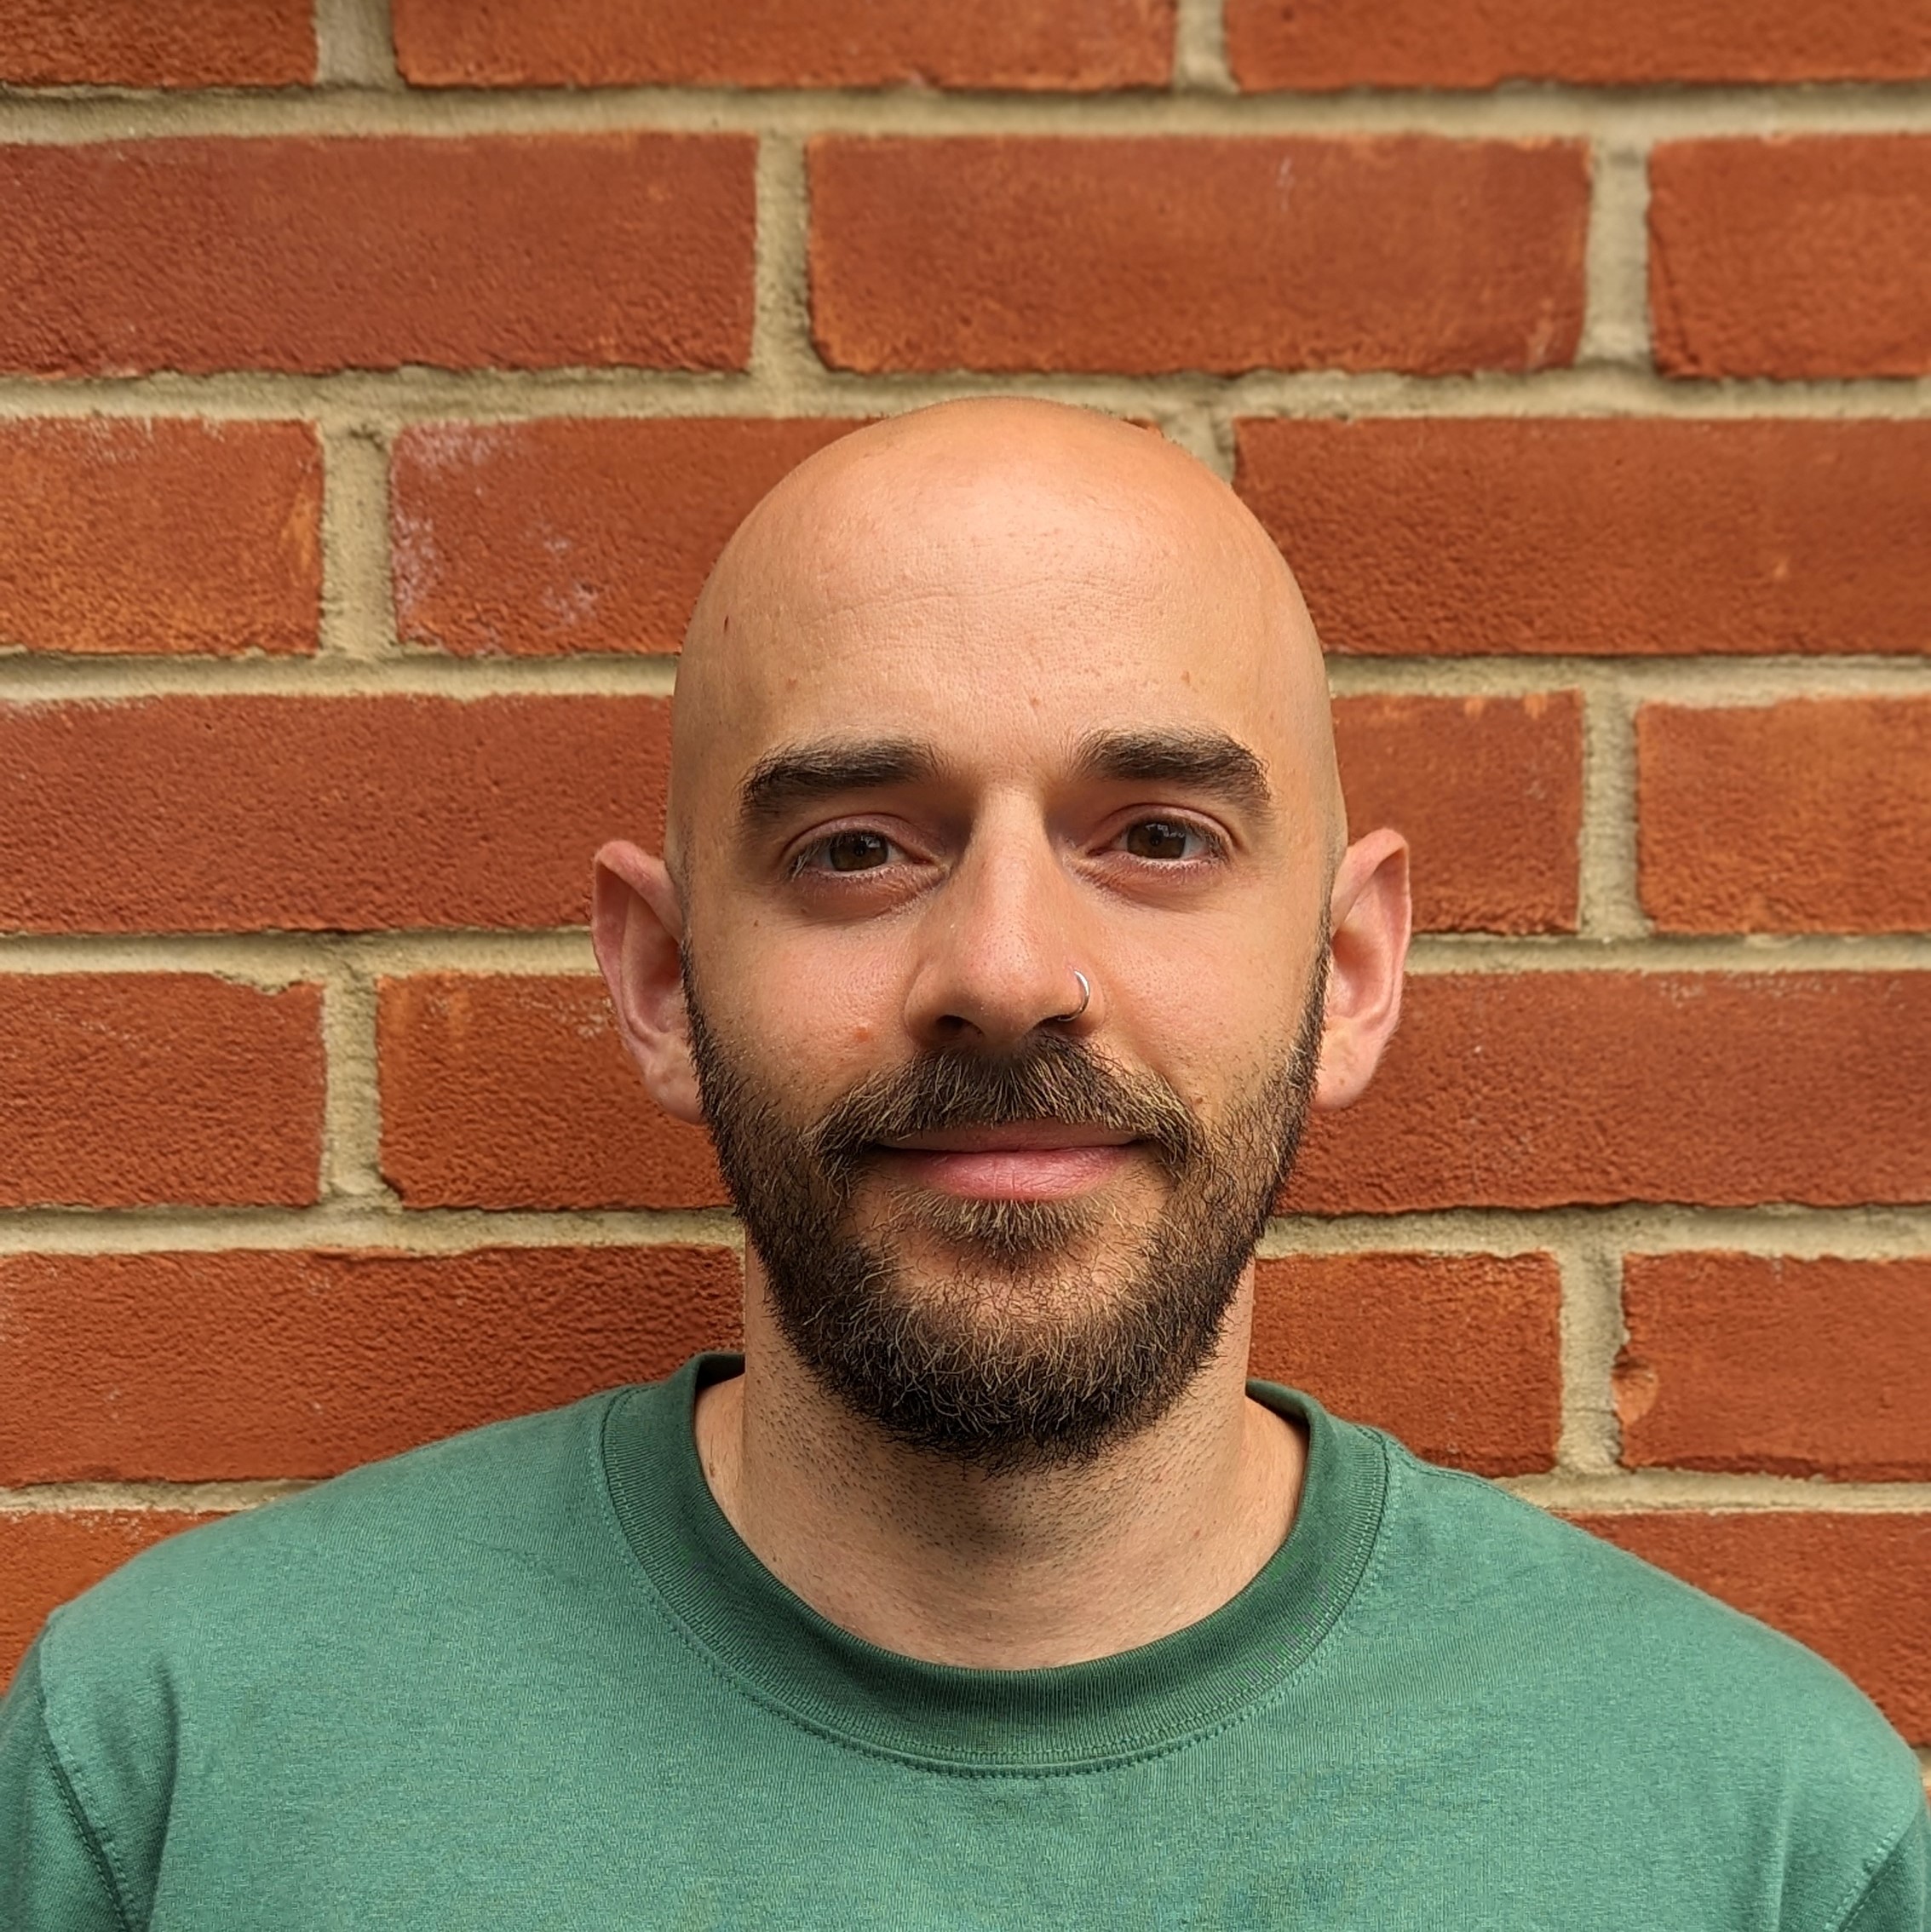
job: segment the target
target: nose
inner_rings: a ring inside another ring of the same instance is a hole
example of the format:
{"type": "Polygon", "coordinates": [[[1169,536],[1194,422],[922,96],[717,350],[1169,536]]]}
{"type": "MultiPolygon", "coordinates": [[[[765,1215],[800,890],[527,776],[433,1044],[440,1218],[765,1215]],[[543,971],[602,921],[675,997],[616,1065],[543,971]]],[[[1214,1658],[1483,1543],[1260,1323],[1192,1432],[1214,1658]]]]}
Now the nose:
{"type": "Polygon", "coordinates": [[[1042,1024],[1083,1034],[1097,1023],[1101,995],[1083,934],[1078,890],[1048,827],[1037,813],[1017,802],[982,814],[955,870],[929,900],[917,967],[907,996],[906,1022],[914,1038],[928,1048],[979,1044],[995,1050],[1013,1048],[1042,1024]]]}

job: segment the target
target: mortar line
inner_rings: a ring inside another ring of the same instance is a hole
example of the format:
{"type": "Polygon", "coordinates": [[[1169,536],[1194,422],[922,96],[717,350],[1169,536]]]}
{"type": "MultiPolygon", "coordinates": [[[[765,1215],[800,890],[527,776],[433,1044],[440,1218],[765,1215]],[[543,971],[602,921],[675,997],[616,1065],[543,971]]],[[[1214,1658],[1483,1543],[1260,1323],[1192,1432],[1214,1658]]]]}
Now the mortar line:
{"type": "MultiPolygon", "coordinates": [[[[1570,689],[1584,694],[1586,782],[1601,788],[1600,799],[1585,791],[1585,808],[1612,814],[1627,807],[1634,777],[1626,745],[1633,708],[1643,703],[1753,709],[1785,699],[1923,698],[1926,655],[1788,655],[1564,657],[1521,654],[1406,658],[1331,654],[1326,662],[1330,690],[1336,701],[1380,696],[1514,699],[1570,689]]],[[[548,695],[670,699],[678,663],[675,653],[463,656],[424,648],[399,648],[385,654],[351,655],[347,649],[302,657],[75,654],[17,650],[0,653],[0,703],[116,702],[170,696],[439,696],[459,700],[548,695]]],[[[363,584],[330,621],[342,626],[357,603],[388,602],[388,581],[375,582],[375,544],[364,535],[363,584]]],[[[1606,884],[1633,877],[1628,859],[1601,852],[1583,854],[1606,884]]]]}
{"type": "Polygon", "coordinates": [[[1830,1515],[1921,1514],[1931,1510],[1931,1481],[1834,1482],[1804,1477],[1657,1469],[1598,1476],[1556,1474],[1503,1477],[1500,1486],[1545,1509],[1566,1513],[1633,1514],[1648,1512],[1798,1513],[1830,1515]]]}
{"type": "Polygon", "coordinates": [[[1653,373],[1647,290],[1648,154],[1646,146],[1624,137],[1605,135],[1592,148],[1590,214],[1585,262],[1585,314],[1576,359],[1580,365],[1624,365],[1639,372],[1653,373]]]}
{"type": "Polygon", "coordinates": [[[166,370],[124,376],[0,375],[0,419],[101,414],[274,420],[334,412],[384,432],[446,418],[511,423],[562,415],[640,420],[658,417],[873,417],[966,395],[1026,394],[1157,421],[1163,413],[1209,408],[1231,419],[1488,418],[1578,419],[1628,417],[1661,421],[1838,420],[1915,422],[1931,417],[1931,377],[1707,381],[1666,377],[1648,368],[1601,364],[1436,376],[1382,371],[1263,369],[1221,376],[1187,371],[1134,377],[1104,371],[944,371],[874,374],[829,369],[808,355],[784,368],[701,374],[632,365],[603,368],[567,364],[541,370],[442,369],[422,365],[302,372],[253,368],[194,375],[166,370]]]}
{"type": "Polygon", "coordinates": [[[1176,94],[1237,99],[1238,90],[1231,71],[1227,44],[1222,0],[1175,0],[1174,26],[1172,90],[1176,94]]]}
{"type": "Polygon", "coordinates": [[[1606,1476],[1619,1471],[1620,1437],[1612,1398],[1612,1368],[1625,1337],[1621,1304],[1621,1256],[1596,1244],[1565,1245],[1556,1250],[1561,1283],[1560,1344],[1561,1426],[1556,1456],[1557,1472],[1568,1476],[1606,1476]]]}
{"type": "Polygon", "coordinates": [[[250,1508],[313,1486],[310,1479],[267,1478],[214,1481],[95,1481],[38,1483],[0,1489],[0,1516],[75,1511],[117,1510],[224,1514],[250,1508]]]}
{"type": "MultiPolygon", "coordinates": [[[[586,928],[566,927],[522,931],[477,929],[406,929],[329,935],[296,932],[0,934],[0,976],[106,973],[202,973],[269,990],[327,977],[348,959],[369,975],[447,973],[595,978],[586,928]]],[[[1600,973],[1885,975],[1931,971],[1931,934],[1727,934],[1594,940],[1570,934],[1519,936],[1486,934],[1422,933],[1414,940],[1408,964],[1415,977],[1449,974],[1600,973]]]]}
{"type": "Polygon", "coordinates": [[[382,1134],[376,990],[371,977],[352,959],[342,959],[325,983],[323,1024],[325,1073],[322,1153],[322,1200],[325,1207],[400,1205],[382,1172],[382,1134]]]}
{"type": "Polygon", "coordinates": [[[1578,852],[1578,932],[1582,937],[1599,940],[1636,940],[1648,936],[1651,929],[1641,906],[1638,849],[1640,829],[1633,694],[1621,680],[1613,684],[1596,675],[1585,680],[1583,713],[1583,811],[1578,852]]]}
{"type": "MultiPolygon", "coordinates": [[[[483,135],[656,132],[794,135],[807,131],[934,136],[946,135],[1328,136],[1420,134],[1467,140],[1624,139],[1641,141],[1813,135],[1914,134],[1931,130],[1931,84],[1911,83],[1823,83],[1618,89],[1524,83],[1494,90],[1356,89],[1325,93],[1237,92],[1215,85],[1213,31],[1197,20],[1202,0],[1185,0],[1187,27],[1175,89],[1052,93],[917,88],[766,89],[678,86],[406,88],[388,71],[358,83],[346,78],[312,89],[170,90],[114,87],[0,88],[0,139],[43,143],[208,136],[420,135],[432,139],[483,135]]],[[[383,63],[366,10],[333,0],[327,51],[330,69],[383,63]]]]}
{"type": "Polygon", "coordinates": [[[399,92],[404,84],[395,65],[388,0],[314,0],[313,16],[317,50],[317,85],[325,88],[399,92]]]}
{"type": "Polygon", "coordinates": [[[773,400],[807,394],[827,374],[813,342],[809,302],[808,183],[802,139],[796,135],[773,135],[761,138],[756,170],[756,237],[754,280],[754,329],[749,375],[773,400]]]}
{"type": "Polygon", "coordinates": [[[321,425],[324,469],[322,538],[323,594],[319,656],[323,659],[361,663],[395,654],[398,649],[390,572],[388,436],[379,425],[351,421],[321,425]]]}

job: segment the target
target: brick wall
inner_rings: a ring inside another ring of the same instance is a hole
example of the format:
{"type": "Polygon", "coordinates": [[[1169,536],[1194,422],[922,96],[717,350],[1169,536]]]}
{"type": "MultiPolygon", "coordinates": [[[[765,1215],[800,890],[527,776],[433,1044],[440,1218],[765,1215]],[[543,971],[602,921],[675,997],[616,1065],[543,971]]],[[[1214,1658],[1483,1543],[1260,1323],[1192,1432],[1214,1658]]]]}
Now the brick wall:
{"type": "Polygon", "coordinates": [[[953,394],[1018,388],[1147,417],[1233,480],[1296,563],[1330,647],[1353,812],[1412,834],[1421,917],[1410,1018],[1369,1101],[1318,1134],[1265,1246],[1256,1363],[1665,1563],[1818,1645],[1931,1746],[1931,18],[1922,0],[1739,0],[1553,9],[1523,0],[1013,0],[982,6],[566,0],[520,8],[381,0],[26,0],[0,32],[0,1670],[48,1606],[154,1536],[428,1437],[668,1366],[733,1330],[738,1251],[704,1142],[652,1115],[607,1025],[583,929],[588,853],[605,836],[656,830],[676,637],[710,556],[770,480],[854,420],[953,394]]]}

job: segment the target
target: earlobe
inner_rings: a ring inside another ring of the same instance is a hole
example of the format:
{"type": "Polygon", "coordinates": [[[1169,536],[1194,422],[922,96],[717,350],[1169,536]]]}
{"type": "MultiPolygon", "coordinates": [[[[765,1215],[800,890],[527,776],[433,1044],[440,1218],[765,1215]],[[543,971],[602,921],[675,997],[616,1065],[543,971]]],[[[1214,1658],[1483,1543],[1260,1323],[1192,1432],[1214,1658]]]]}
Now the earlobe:
{"type": "Polygon", "coordinates": [[[676,889],[664,860],[626,842],[612,842],[596,854],[593,884],[592,934],[594,947],[624,1044],[654,1101],[673,1117],[695,1124],[704,1118],[690,1041],[681,974],[682,915],[676,889]]]}
{"type": "Polygon", "coordinates": [[[1409,848],[1402,835],[1384,827],[1349,845],[1336,875],[1330,899],[1330,960],[1325,1023],[1314,1105],[1322,1110],[1345,1107],[1364,1093],[1399,1022],[1403,976],[1411,929],[1409,848]]]}

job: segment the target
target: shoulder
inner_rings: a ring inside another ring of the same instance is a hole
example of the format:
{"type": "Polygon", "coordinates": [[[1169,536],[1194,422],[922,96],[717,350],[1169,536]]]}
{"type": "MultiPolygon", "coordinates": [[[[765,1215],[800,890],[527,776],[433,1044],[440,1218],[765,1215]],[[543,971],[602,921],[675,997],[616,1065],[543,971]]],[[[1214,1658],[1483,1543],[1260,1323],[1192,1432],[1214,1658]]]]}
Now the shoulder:
{"type": "Polygon", "coordinates": [[[209,1523],[157,1544],[50,1616],[39,1646],[50,1708],[56,1711],[74,1687],[107,1679],[144,1681],[233,1665],[239,1653],[290,1647],[325,1627],[338,1631],[453,1590],[487,1552],[498,1563],[535,1560],[601,1498],[601,1422],[622,1391],[610,1391],[568,1406],[487,1426],[356,1469],[301,1492],[209,1523]]]}
{"type": "Polygon", "coordinates": [[[1426,1603],[1438,1639],[1492,1674],[1526,1723],[1592,1761],[1596,1800],[1639,1809],[1659,1795],[1734,1838],[1778,1842],[1791,1879],[1830,1872],[1832,1883],[1865,1881],[1922,1820],[1923,1795],[1917,1759],[1870,1699],[1836,1668],[1806,1647],[1614,1545],[1476,1476],[1432,1467],[1390,1441],[1388,1497],[1375,1565],[1385,1602],[1426,1603]]]}

